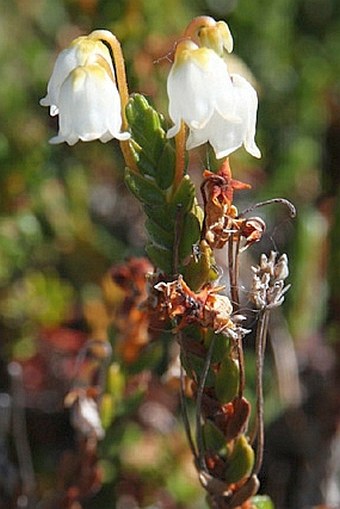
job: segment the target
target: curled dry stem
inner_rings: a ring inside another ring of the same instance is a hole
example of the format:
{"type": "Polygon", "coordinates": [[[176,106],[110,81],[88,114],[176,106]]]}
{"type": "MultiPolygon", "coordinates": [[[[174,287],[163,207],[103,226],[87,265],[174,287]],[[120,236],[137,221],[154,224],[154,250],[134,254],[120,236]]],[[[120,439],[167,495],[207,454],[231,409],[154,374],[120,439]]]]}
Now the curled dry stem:
{"type": "Polygon", "coordinates": [[[244,210],[239,214],[239,218],[243,217],[247,214],[258,208],[276,203],[282,204],[288,208],[290,215],[291,219],[296,217],[296,207],[288,200],[284,198],[274,198],[272,199],[266,200],[255,204],[249,207],[244,210]]]}

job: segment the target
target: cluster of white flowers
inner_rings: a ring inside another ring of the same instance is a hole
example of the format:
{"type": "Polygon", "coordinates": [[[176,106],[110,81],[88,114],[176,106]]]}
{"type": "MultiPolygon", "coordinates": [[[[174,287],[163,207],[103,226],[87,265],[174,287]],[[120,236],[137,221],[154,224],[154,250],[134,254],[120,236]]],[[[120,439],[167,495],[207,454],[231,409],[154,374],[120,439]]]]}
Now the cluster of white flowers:
{"type": "MultiPolygon", "coordinates": [[[[211,18],[204,18],[208,22],[197,31],[198,45],[189,38],[177,44],[174,61],[168,77],[167,87],[169,99],[169,115],[174,124],[167,134],[170,139],[180,131],[183,122],[189,129],[186,148],[190,150],[207,142],[211,144],[218,159],[227,156],[243,145],[247,151],[255,157],[262,156],[255,142],[256,119],[258,102],[256,91],[245,78],[237,74],[229,74],[224,52],[232,52],[233,42],[227,23],[221,21],[217,22],[211,18]]],[[[51,143],[59,143],[65,141],[71,146],[79,140],[88,141],[96,139],[105,142],[113,138],[127,140],[130,134],[121,131],[122,121],[120,96],[115,83],[115,74],[109,50],[102,41],[95,38],[93,33],[88,36],[79,37],[58,56],[48,87],[47,96],[40,101],[43,106],[50,106],[51,115],[59,115],[59,135],[51,139],[51,143]]],[[[101,31],[108,34],[112,37],[111,32],[101,31]]]]}
{"type": "Polygon", "coordinates": [[[180,130],[182,120],[189,128],[190,132],[187,142],[187,149],[191,149],[207,142],[211,144],[218,159],[227,156],[243,145],[248,152],[256,157],[261,157],[260,152],[254,140],[255,134],[257,109],[258,103],[256,91],[245,78],[237,74],[230,75],[224,58],[208,47],[200,47],[191,41],[183,41],[177,46],[174,63],[168,78],[169,114],[175,125],[168,131],[168,137],[172,137],[180,130]]]}

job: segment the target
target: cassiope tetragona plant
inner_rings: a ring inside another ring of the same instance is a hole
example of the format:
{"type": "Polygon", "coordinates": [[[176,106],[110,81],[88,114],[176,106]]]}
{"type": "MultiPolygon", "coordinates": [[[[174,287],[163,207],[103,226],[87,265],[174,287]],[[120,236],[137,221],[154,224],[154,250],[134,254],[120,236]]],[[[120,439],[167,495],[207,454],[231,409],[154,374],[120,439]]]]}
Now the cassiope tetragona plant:
{"type": "MultiPolygon", "coordinates": [[[[262,255],[259,265],[253,268],[253,284],[248,293],[248,304],[257,319],[256,334],[256,404],[254,430],[247,430],[251,407],[244,394],[246,383],[242,340],[250,331],[241,310],[239,277],[240,257],[243,251],[261,240],[266,227],[263,218],[249,216],[252,210],[272,201],[285,203],[294,216],[294,207],[282,198],[260,203],[240,213],[234,203],[234,194],[251,186],[233,178],[228,156],[242,146],[255,158],[261,155],[255,141],[256,120],[258,101],[255,89],[243,76],[229,73],[225,57],[233,48],[233,39],[226,23],[205,16],[196,18],[190,23],[175,50],[167,84],[170,124],[139,93],[129,96],[120,44],[113,34],[103,29],[76,39],[57,59],[42,105],[49,106],[51,115],[59,115],[59,133],[51,143],[86,141],[118,139],[126,162],[125,183],[142,206],[146,219],[147,242],[146,249],[150,262],[129,264],[113,271],[113,278],[125,287],[134,265],[149,269],[138,273],[139,291],[130,295],[129,310],[139,311],[125,315],[125,326],[120,328],[120,350],[125,352],[125,362],[132,362],[139,356],[150,334],[155,341],[155,331],[170,329],[179,344],[180,374],[180,392],[185,428],[200,481],[206,491],[209,505],[213,508],[256,507],[255,495],[259,486],[258,475],[261,465],[264,439],[262,373],[269,312],[283,302],[287,290],[288,262],[286,255],[262,255]],[[209,143],[219,161],[216,168],[204,168],[198,190],[188,174],[186,151],[209,143]],[[218,283],[224,268],[217,265],[214,254],[224,248],[227,286],[218,283]],[[187,413],[187,397],[195,399],[196,416],[192,424],[187,413]],[[129,348],[124,348],[124,329],[129,348]],[[142,331],[142,342],[134,344],[142,331]]],[[[124,394],[124,384],[119,376],[119,366],[116,361],[108,370],[108,383],[91,396],[98,408],[105,407],[104,428],[114,416],[111,403],[118,398],[111,379],[113,371],[119,381],[119,395],[124,394]]]]}

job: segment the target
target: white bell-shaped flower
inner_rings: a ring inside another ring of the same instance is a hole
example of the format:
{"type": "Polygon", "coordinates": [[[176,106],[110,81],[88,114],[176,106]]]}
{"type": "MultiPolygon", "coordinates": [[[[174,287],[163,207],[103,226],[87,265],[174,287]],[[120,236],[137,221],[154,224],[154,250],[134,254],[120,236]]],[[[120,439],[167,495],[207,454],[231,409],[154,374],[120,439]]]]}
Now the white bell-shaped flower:
{"type": "Polygon", "coordinates": [[[207,142],[211,144],[215,151],[217,158],[225,157],[243,145],[249,153],[256,157],[261,157],[260,152],[254,140],[255,135],[257,108],[258,103],[256,91],[245,79],[238,75],[229,76],[226,62],[212,49],[204,47],[200,48],[191,41],[182,41],[177,48],[174,63],[169,74],[167,85],[169,100],[169,115],[175,125],[168,131],[167,136],[172,137],[179,132],[182,120],[190,128],[190,132],[187,142],[187,149],[191,149],[207,142]]]}
{"type": "Polygon", "coordinates": [[[121,107],[119,95],[116,85],[103,67],[96,63],[78,67],[72,71],[60,87],[58,103],[59,111],[59,134],[49,141],[53,144],[65,142],[73,146],[78,140],[87,141],[98,139],[102,142],[106,142],[113,138],[124,140],[129,138],[129,133],[120,132],[122,122],[121,117],[121,107]]]}
{"type": "Polygon", "coordinates": [[[212,49],[199,47],[191,41],[182,41],[177,47],[174,63],[168,76],[167,87],[169,99],[169,115],[175,125],[167,132],[168,138],[176,135],[180,129],[182,120],[192,129],[200,129],[204,127],[216,111],[225,118],[232,118],[234,106],[232,99],[232,84],[224,61],[212,49]]]}
{"type": "Polygon", "coordinates": [[[80,36],[73,41],[70,46],[62,51],[57,57],[52,74],[48,83],[46,96],[39,101],[42,106],[50,106],[50,113],[52,117],[58,114],[59,95],[61,86],[72,70],[79,66],[85,65],[90,56],[96,55],[104,58],[114,74],[110,54],[108,49],[102,42],[91,39],[86,36],[80,36]]]}
{"type": "Polygon", "coordinates": [[[106,142],[113,138],[126,141],[130,136],[128,132],[121,132],[122,123],[121,102],[115,80],[114,71],[109,50],[101,41],[82,36],[73,41],[70,47],[61,52],[57,59],[48,85],[47,94],[39,103],[44,106],[50,106],[50,112],[52,116],[59,114],[59,133],[49,141],[54,144],[65,142],[73,146],[78,140],[87,141],[98,139],[102,142],[106,142]]]}
{"type": "Polygon", "coordinates": [[[216,110],[207,124],[202,129],[191,129],[187,142],[187,149],[191,149],[208,142],[212,145],[217,159],[225,157],[229,155],[243,145],[248,153],[257,158],[261,158],[261,153],[255,142],[256,120],[258,101],[256,92],[247,80],[239,75],[235,74],[231,75],[233,86],[234,113],[239,117],[235,120],[222,117],[216,110]]]}

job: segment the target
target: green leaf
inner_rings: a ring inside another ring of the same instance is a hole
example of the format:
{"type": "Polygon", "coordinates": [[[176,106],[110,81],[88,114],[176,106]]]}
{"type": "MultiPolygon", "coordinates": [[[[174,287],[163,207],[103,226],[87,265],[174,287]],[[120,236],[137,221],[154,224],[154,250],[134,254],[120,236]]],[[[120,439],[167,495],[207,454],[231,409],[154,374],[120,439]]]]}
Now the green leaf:
{"type": "Polygon", "coordinates": [[[170,218],[170,207],[166,203],[163,205],[148,204],[144,206],[144,210],[148,218],[152,220],[156,224],[169,233],[174,231],[174,222],[170,218]]]}
{"type": "Polygon", "coordinates": [[[173,143],[169,139],[165,144],[161,155],[157,164],[158,170],[155,175],[155,178],[157,183],[161,189],[168,189],[171,185],[173,183],[175,171],[176,161],[176,155],[173,143]]]}
{"type": "Polygon", "coordinates": [[[215,281],[219,275],[215,267],[215,262],[211,248],[204,242],[200,242],[200,252],[197,257],[193,257],[188,265],[183,268],[184,277],[190,288],[196,291],[200,289],[202,285],[209,281],[215,281]]]}
{"type": "Polygon", "coordinates": [[[237,362],[227,355],[222,361],[219,371],[216,375],[216,379],[215,390],[217,397],[222,404],[227,403],[231,401],[236,395],[238,391],[240,374],[239,373],[239,368],[237,362]]]}
{"type": "MultiPolygon", "coordinates": [[[[203,372],[204,367],[205,363],[205,359],[194,354],[189,353],[185,355],[183,353],[181,356],[181,362],[184,368],[187,373],[191,378],[199,380],[203,372]]],[[[210,365],[205,385],[207,387],[213,387],[215,383],[215,375],[210,365]]]]}
{"type": "Polygon", "coordinates": [[[132,139],[130,143],[132,153],[137,166],[141,173],[141,174],[150,176],[154,177],[158,173],[156,168],[150,160],[148,156],[140,146],[132,139]]]}
{"type": "Polygon", "coordinates": [[[173,218],[176,218],[179,208],[182,212],[183,216],[187,212],[189,212],[192,208],[194,203],[195,193],[195,186],[194,184],[188,175],[183,177],[183,178],[176,192],[172,198],[170,202],[170,210],[173,218]]]}
{"type": "Polygon", "coordinates": [[[211,360],[212,364],[220,362],[226,355],[230,349],[230,339],[226,335],[222,333],[216,334],[213,329],[208,329],[205,335],[204,340],[204,346],[208,349],[213,338],[215,339],[215,343],[214,348],[212,354],[212,358],[211,360]]]}
{"type": "Polygon", "coordinates": [[[226,440],[222,432],[213,422],[208,420],[205,423],[203,427],[203,432],[206,448],[213,451],[219,452],[226,447],[226,440]]]}
{"type": "Polygon", "coordinates": [[[181,230],[181,238],[179,248],[179,255],[181,261],[192,253],[193,245],[199,241],[201,232],[199,220],[193,213],[189,212],[189,213],[185,215],[181,230]]]}
{"type": "Polygon", "coordinates": [[[166,231],[163,227],[159,225],[149,218],[145,223],[145,227],[149,235],[150,239],[153,243],[161,246],[167,249],[172,249],[174,241],[174,235],[172,231],[166,231]]]}
{"type": "Polygon", "coordinates": [[[163,247],[151,243],[146,246],[146,251],[152,263],[162,271],[170,275],[173,271],[173,254],[172,250],[167,249],[163,247]]]}
{"type": "Polygon", "coordinates": [[[164,130],[161,125],[161,116],[149,104],[145,97],[140,94],[134,94],[130,99],[126,109],[126,114],[129,124],[133,140],[138,144],[140,148],[138,164],[142,172],[155,177],[159,171],[159,161],[164,150],[164,146],[167,142],[164,130]]]}
{"type": "Polygon", "coordinates": [[[238,482],[245,477],[248,476],[252,469],[254,464],[255,455],[254,451],[244,435],[240,435],[235,441],[234,447],[231,454],[228,459],[229,464],[226,469],[224,475],[227,483],[234,483],[238,482]]]}
{"type": "Polygon", "coordinates": [[[126,168],[125,173],[125,180],[126,184],[130,190],[137,198],[140,201],[147,204],[157,204],[159,205],[165,203],[165,196],[163,192],[158,188],[152,180],[142,176],[126,168]]]}

